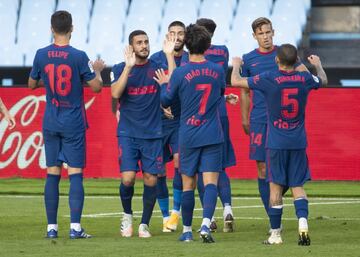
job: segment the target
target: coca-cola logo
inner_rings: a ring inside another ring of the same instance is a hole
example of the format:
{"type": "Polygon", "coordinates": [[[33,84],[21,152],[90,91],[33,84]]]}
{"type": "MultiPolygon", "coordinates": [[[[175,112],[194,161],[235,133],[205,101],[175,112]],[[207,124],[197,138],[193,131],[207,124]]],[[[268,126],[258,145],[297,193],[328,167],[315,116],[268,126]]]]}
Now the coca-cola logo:
{"type": "MultiPolygon", "coordinates": [[[[19,169],[25,169],[38,159],[38,166],[42,169],[46,169],[45,154],[43,140],[43,136],[41,130],[42,118],[46,101],[46,96],[44,95],[37,96],[33,95],[29,95],[16,102],[9,110],[11,116],[15,117],[17,124],[13,130],[7,130],[8,123],[4,119],[0,121],[0,169],[3,169],[9,166],[14,162],[19,169]]],[[[85,109],[87,109],[92,105],[96,98],[92,97],[85,105],[85,109]]]]}

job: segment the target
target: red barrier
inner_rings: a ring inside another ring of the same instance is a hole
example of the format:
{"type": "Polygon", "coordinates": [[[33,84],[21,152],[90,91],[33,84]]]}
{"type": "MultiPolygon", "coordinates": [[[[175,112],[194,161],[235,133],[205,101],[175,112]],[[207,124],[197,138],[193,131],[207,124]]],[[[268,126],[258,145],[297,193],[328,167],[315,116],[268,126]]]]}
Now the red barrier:
{"type": "MultiPolygon", "coordinates": [[[[308,152],[313,179],[320,180],[360,180],[360,106],[358,102],[360,95],[360,89],[321,89],[312,93],[308,102],[307,113],[307,127],[309,147],[308,152]]],[[[0,177],[45,177],[45,163],[41,130],[42,119],[45,105],[44,89],[32,91],[25,88],[0,88],[0,96],[17,120],[17,127],[11,131],[5,128],[5,121],[0,121],[0,177]]],[[[116,121],[111,112],[110,88],[104,88],[101,94],[97,95],[85,89],[85,101],[87,105],[87,115],[90,128],[87,133],[87,166],[84,173],[86,177],[119,177],[117,157],[116,121]]],[[[254,161],[248,161],[248,150],[249,138],[242,131],[240,109],[238,104],[236,107],[228,106],[231,128],[231,136],[237,156],[237,166],[228,169],[229,175],[233,178],[240,178],[249,179],[256,178],[257,174],[254,161]]],[[[240,90],[231,88],[227,91],[239,94],[240,90]]],[[[172,169],[169,167],[169,177],[172,177],[172,169]]]]}

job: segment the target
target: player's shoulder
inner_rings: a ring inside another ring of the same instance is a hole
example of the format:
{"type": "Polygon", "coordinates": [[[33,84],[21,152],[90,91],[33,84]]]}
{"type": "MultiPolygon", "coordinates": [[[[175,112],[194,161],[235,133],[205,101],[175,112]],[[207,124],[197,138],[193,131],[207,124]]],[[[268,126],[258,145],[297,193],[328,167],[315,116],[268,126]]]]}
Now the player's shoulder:
{"type": "Polygon", "coordinates": [[[156,52],[151,55],[149,59],[151,60],[155,60],[156,61],[162,58],[162,55],[164,55],[163,51],[161,50],[157,52],[156,52]]]}
{"type": "Polygon", "coordinates": [[[257,51],[258,50],[254,49],[253,50],[247,53],[243,54],[243,57],[242,58],[244,62],[246,62],[252,59],[257,57],[258,55],[257,51]]]}
{"type": "Polygon", "coordinates": [[[125,65],[125,62],[120,62],[122,63],[115,64],[112,68],[112,72],[117,73],[115,72],[120,72],[124,69],[125,65]]]}

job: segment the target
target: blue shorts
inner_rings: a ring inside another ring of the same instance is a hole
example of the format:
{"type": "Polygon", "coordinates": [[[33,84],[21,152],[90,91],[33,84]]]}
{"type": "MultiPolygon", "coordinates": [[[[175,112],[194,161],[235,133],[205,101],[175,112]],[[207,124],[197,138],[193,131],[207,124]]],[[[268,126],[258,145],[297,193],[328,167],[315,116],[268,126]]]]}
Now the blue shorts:
{"type": "Polygon", "coordinates": [[[236,165],[236,159],[233,146],[230,138],[229,129],[229,121],[227,116],[223,117],[221,117],[221,123],[223,130],[224,137],[223,150],[223,169],[236,165]]]}
{"type": "Polygon", "coordinates": [[[222,144],[215,144],[213,145],[209,145],[201,147],[193,148],[181,147],[180,145],[179,152],[179,169],[180,173],[188,176],[193,177],[198,172],[222,172],[222,152],[223,148],[222,144]]]}
{"type": "Polygon", "coordinates": [[[174,154],[178,153],[178,136],[179,138],[178,131],[179,127],[174,127],[176,128],[167,129],[163,138],[163,144],[164,150],[163,148],[164,158],[163,157],[164,163],[166,163],[172,161],[173,157],[174,154]]]}
{"type": "Polygon", "coordinates": [[[284,186],[294,187],[303,186],[305,182],[311,179],[309,167],[308,160],[305,149],[293,150],[283,150],[267,149],[267,158],[266,165],[267,163],[266,174],[266,181],[271,182],[284,186]]]}
{"type": "Polygon", "coordinates": [[[47,167],[57,166],[60,167],[64,162],[68,164],[68,166],[75,168],[84,168],[86,165],[86,131],[73,133],[54,132],[44,129],[43,132],[45,150],[46,162],[47,167]]]}
{"type": "Polygon", "coordinates": [[[267,133],[267,124],[250,122],[250,142],[249,157],[251,160],[255,160],[265,162],[266,158],[266,154],[265,145],[267,133]]]}
{"type": "Polygon", "coordinates": [[[142,171],[152,174],[163,174],[164,172],[163,159],[162,138],[154,139],[145,139],[122,136],[118,137],[119,163],[120,172],[129,171],[134,171],[138,172],[140,169],[139,163],[140,161],[142,171]]]}

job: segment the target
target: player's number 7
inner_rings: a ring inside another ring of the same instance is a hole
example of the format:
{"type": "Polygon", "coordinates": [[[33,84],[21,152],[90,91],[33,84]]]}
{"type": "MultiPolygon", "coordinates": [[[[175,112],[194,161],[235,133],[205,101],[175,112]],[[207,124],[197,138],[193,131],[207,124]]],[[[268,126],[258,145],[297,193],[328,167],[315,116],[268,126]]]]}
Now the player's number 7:
{"type": "Polygon", "coordinates": [[[200,103],[198,114],[202,115],[205,114],[206,110],[206,106],[212,89],[212,85],[210,84],[197,84],[195,89],[199,91],[199,90],[203,91],[203,94],[201,98],[200,103]]]}

